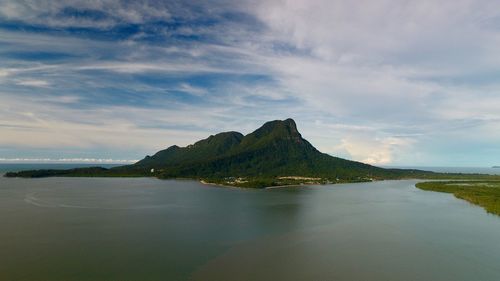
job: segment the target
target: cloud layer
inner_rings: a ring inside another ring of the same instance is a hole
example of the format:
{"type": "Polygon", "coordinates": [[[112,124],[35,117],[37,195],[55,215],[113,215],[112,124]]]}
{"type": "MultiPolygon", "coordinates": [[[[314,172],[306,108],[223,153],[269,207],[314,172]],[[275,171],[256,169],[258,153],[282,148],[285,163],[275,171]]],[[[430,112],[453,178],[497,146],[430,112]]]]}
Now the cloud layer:
{"type": "Polygon", "coordinates": [[[404,165],[488,166],[498,164],[500,132],[498,107],[500,103],[498,72],[500,67],[500,4],[496,1],[483,1],[480,6],[474,1],[304,1],[169,1],[0,1],[0,124],[0,158],[52,158],[136,159],[172,144],[186,145],[206,136],[223,130],[237,130],[247,133],[269,119],[295,118],[303,135],[321,150],[339,156],[376,164],[404,165]]]}

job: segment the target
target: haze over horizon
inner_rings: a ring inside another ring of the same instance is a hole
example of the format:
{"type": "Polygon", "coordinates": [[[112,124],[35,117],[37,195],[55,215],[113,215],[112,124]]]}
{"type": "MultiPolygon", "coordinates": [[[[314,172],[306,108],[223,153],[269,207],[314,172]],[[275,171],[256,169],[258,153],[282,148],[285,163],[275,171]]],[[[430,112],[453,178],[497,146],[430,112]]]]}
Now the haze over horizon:
{"type": "Polygon", "coordinates": [[[293,118],[303,136],[322,152],[341,157],[377,165],[404,166],[485,166],[500,165],[500,112],[499,78],[500,58],[500,1],[457,1],[305,1],[126,1],[110,0],[80,1],[30,1],[0,0],[0,162],[32,159],[71,162],[88,159],[103,163],[138,159],[174,144],[184,146],[222,131],[238,131],[246,135],[269,120],[293,118]]]}

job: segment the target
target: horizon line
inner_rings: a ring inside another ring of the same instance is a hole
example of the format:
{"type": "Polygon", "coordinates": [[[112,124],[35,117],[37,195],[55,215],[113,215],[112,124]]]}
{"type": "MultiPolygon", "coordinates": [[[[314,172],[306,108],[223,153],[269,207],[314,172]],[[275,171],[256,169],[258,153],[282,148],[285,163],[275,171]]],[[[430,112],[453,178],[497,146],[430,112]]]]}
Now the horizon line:
{"type": "Polygon", "coordinates": [[[73,164],[123,164],[134,163],[140,160],[121,159],[99,158],[60,158],[56,159],[50,158],[0,158],[0,164],[12,164],[19,163],[19,164],[23,163],[28,164],[66,164],[70,163],[73,164]]]}

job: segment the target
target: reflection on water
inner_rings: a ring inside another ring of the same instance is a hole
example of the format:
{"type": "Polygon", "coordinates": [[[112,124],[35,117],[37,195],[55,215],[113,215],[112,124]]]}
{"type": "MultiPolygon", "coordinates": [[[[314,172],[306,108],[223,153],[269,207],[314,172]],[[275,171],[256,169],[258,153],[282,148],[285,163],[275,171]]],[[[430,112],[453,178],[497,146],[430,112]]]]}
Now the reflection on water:
{"type": "Polygon", "coordinates": [[[145,178],[139,179],[71,178],[22,179],[0,178],[0,280],[327,280],[500,280],[500,270],[497,265],[500,258],[500,219],[450,195],[423,191],[414,188],[415,181],[396,181],[265,190],[228,189],[202,185],[193,181],[165,181],[145,178]]]}

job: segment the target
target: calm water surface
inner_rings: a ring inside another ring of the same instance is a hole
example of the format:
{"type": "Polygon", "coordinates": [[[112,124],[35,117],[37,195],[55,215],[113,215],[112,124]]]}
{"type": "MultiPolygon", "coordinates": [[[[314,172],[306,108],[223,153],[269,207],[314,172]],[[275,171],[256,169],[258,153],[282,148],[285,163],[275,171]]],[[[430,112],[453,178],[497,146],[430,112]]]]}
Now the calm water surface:
{"type": "Polygon", "coordinates": [[[167,181],[145,178],[137,179],[75,178],[13,179],[0,178],[0,280],[385,280],[500,280],[500,218],[447,194],[421,191],[414,187],[415,181],[393,181],[266,190],[243,190],[205,186],[193,181],[167,181]]]}

